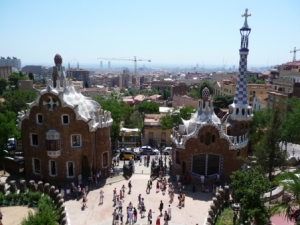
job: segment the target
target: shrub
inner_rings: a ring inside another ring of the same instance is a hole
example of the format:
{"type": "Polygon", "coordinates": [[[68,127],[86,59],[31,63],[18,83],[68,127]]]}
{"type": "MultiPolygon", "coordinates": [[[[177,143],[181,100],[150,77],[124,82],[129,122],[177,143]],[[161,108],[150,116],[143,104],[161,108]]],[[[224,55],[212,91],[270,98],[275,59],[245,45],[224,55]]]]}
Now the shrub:
{"type": "Polygon", "coordinates": [[[38,206],[36,214],[34,214],[31,212],[28,213],[28,217],[24,219],[23,220],[21,224],[22,225],[41,225],[39,224],[48,225],[57,225],[57,222],[56,222],[59,218],[59,212],[56,208],[51,199],[49,196],[45,195],[46,196],[42,196],[38,202],[38,206]]]}

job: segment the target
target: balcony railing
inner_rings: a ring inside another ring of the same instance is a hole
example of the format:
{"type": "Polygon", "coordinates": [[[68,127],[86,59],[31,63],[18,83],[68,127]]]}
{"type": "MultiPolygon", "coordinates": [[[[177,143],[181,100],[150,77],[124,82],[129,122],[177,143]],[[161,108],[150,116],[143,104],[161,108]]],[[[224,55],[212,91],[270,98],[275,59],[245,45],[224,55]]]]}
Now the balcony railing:
{"type": "Polygon", "coordinates": [[[47,151],[47,154],[49,157],[56,158],[61,155],[61,151],[59,150],[55,151],[47,151]]]}

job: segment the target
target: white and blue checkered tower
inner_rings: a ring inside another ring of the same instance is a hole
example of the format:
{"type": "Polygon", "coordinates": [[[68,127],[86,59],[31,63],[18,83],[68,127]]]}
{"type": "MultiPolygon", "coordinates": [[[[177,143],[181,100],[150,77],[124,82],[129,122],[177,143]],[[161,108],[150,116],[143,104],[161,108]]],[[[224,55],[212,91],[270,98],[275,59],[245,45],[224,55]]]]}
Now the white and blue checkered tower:
{"type": "Polygon", "coordinates": [[[248,105],[247,86],[247,58],[249,50],[248,47],[248,41],[251,30],[247,23],[247,17],[251,16],[251,14],[247,14],[248,10],[247,8],[244,12],[246,13],[241,16],[246,18],[243,26],[240,30],[241,36],[241,46],[239,52],[240,52],[239,73],[237,78],[237,82],[235,94],[233,103],[229,106],[229,113],[232,120],[244,121],[251,120],[253,115],[252,112],[252,107],[248,105]]]}

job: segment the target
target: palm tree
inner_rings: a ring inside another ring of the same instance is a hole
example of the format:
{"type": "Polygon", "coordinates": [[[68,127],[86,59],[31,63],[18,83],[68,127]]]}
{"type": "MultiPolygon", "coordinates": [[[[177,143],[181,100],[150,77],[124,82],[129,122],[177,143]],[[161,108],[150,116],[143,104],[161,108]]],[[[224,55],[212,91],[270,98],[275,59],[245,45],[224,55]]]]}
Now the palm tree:
{"type": "Polygon", "coordinates": [[[271,214],[274,215],[276,214],[283,215],[287,218],[293,221],[295,221],[295,224],[300,224],[300,180],[297,174],[292,172],[288,172],[278,176],[275,180],[279,185],[283,186],[284,190],[285,191],[291,196],[287,198],[283,198],[282,202],[275,203],[275,204],[271,206],[271,214]]]}

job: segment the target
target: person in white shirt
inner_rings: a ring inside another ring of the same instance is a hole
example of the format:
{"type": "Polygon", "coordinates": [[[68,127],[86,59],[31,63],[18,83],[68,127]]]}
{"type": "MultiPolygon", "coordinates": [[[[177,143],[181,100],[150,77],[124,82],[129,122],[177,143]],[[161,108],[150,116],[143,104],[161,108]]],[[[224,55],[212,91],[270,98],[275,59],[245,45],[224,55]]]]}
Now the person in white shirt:
{"type": "Polygon", "coordinates": [[[172,209],[170,205],[169,204],[168,210],[168,214],[170,219],[171,219],[171,215],[172,209]]]}
{"type": "Polygon", "coordinates": [[[129,224],[132,225],[134,222],[133,218],[133,214],[132,209],[130,209],[128,215],[129,213],[129,224]]]}
{"type": "Polygon", "coordinates": [[[104,193],[103,190],[100,190],[100,202],[98,203],[103,204],[104,193]]]}

